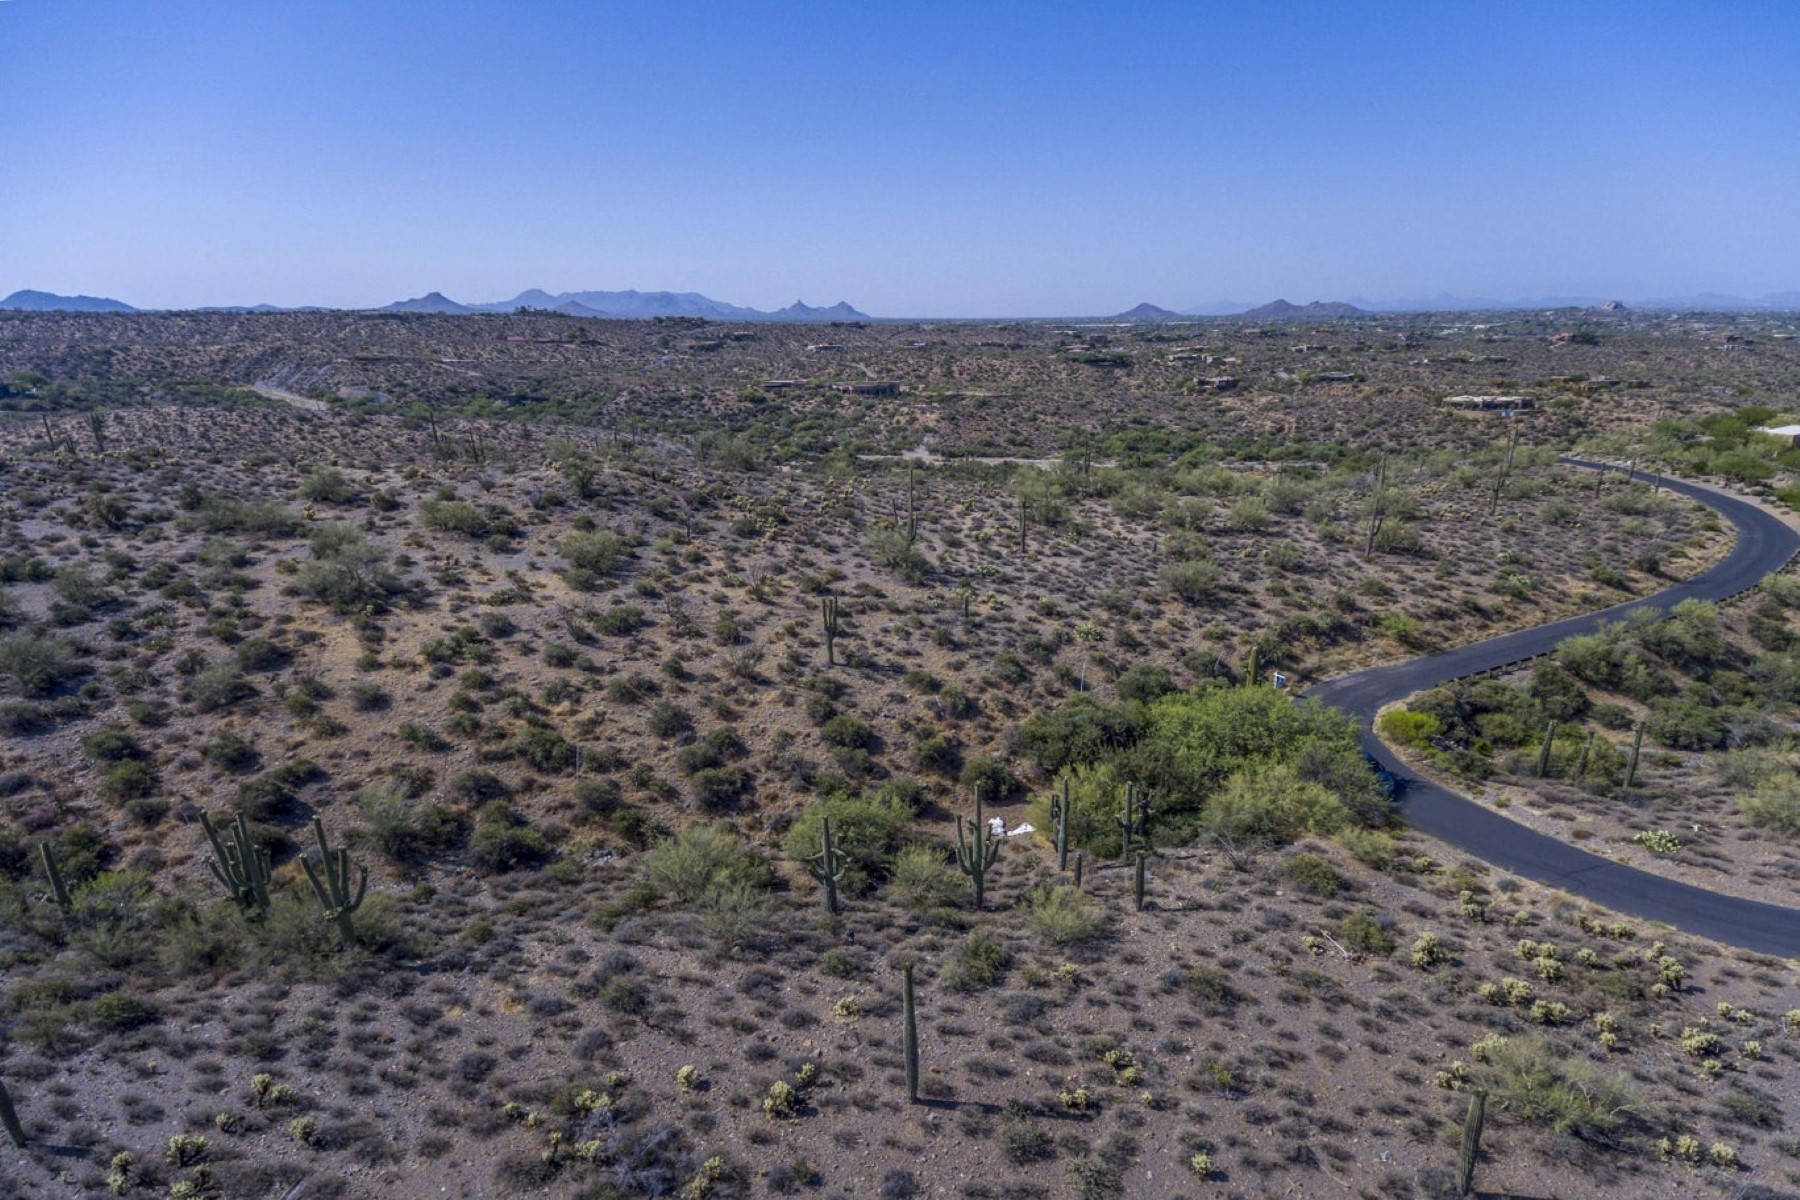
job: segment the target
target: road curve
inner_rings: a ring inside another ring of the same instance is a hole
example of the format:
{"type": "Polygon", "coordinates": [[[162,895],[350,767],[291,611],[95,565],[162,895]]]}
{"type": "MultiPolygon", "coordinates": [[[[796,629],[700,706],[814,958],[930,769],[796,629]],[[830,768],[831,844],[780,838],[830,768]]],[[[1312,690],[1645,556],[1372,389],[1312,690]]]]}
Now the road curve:
{"type": "MultiPolygon", "coordinates": [[[[1800,910],[1719,894],[1599,857],[1524,826],[1411,771],[1371,730],[1378,709],[1409,695],[1461,677],[1513,664],[1551,651],[1564,637],[1595,632],[1603,622],[1620,620],[1630,610],[1648,605],[1665,612],[1684,599],[1722,600],[1748,590],[1800,552],[1800,533],[1767,510],[1713,489],[1664,478],[1662,486],[1714,509],[1737,529],[1737,542],[1726,558],[1692,578],[1649,597],[1406,662],[1359,671],[1320,683],[1304,693],[1353,716],[1361,725],[1363,748],[1396,779],[1396,796],[1402,817],[1413,827],[1503,869],[1590,900],[1617,911],[1660,922],[1726,944],[1790,958],[1800,958],[1800,910]]],[[[1566,465],[1595,470],[1619,470],[1611,465],[1565,458],[1566,465]]]]}

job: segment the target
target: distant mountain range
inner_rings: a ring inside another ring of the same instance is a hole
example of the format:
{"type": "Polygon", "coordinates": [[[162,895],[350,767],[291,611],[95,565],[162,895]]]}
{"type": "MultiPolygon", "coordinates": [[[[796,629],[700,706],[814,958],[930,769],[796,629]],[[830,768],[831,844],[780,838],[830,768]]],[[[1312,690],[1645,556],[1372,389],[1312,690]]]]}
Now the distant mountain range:
{"type": "MultiPolygon", "coordinates": [[[[719,302],[697,293],[618,291],[583,291],[554,295],[532,288],[507,301],[476,304],[460,304],[435,291],[424,296],[389,304],[379,311],[456,315],[482,313],[510,313],[525,309],[549,310],[571,316],[607,319],[650,319],[658,317],[694,317],[726,321],[815,323],[870,320],[868,316],[844,301],[828,307],[812,307],[801,301],[771,312],[719,302]]],[[[133,313],[141,310],[117,300],[84,296],[63,296],[41,291],[20,290],[0,301],[0,310],[133,313]]],[[[252,306],[223,306],[204,308],[195,311],[239,313],[269,313],[295,311],[320,311],[317,307],[285,308],[264,304],[252,306]]]]}
{"type": "Polygon", "coordinates": [[[690,317],[727,321],[768,322],[819,322],[869,320],[868,316],[844,302],[820,309],[798,301],[785,308],[769,312],[713,300],[698,293],[618,291],[581,291],[552,295],[540,289],[529,289],[510,300],[475,304],[459,304],[438,292],[388,305],[383,311],[447,314],[508,313],[526,309],[548,310],[571,316],[612,319],[650,319],[660,317],[690,317]]]}

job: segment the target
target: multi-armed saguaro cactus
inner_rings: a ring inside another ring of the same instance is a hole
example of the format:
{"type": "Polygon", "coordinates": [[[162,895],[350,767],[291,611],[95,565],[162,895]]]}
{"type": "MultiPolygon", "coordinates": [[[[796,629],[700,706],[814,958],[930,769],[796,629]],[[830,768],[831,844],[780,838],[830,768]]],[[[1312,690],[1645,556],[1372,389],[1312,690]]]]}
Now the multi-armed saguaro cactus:
{"type": "Polygon", "coordinates": [[[1149,793],[1139,793],[1135,784],[1128,783],[1117,821],[1122,833],[1121,861],[1129,861],[1132,853],[1134,836],[1147,850],[1150,810],[1149,793]]]}
{"type": "Polygon", "coordinates": [[[1473,1180],[1484,1122],[1486,1099],[1486,1091],[1476,1090],[1471,1093],[1463,1133],[1456,1179],[1456,1195],[1467,1196],[1472,1192],[1473,1180]]]}
{"type": "Polygon", "coordinates": [[[313,825],[321,862],[317,870],[309,859],[302,858],[302,865],[327,918],[336,923],[341,945],[347,949],[355,943],[355,932],[351,917],[363,901],[367,883],[367,869],[360,868],[360,877],[353,896],[349,883],[350,869],[348,851],[342,848],[334,850],[328,844],[322,821],[315,815],[313,825]]]}
{"type": "Polygon", "coordinates": [[[973,821],[967,821],[959,815],[956,820],[957,840],[957,863],[960,870],[970,879],[975,907],[978,911],[983,907],[987,872],[997,860],[1001,840],[988,826],[984,818],[981,786],[975,788],[975,813],[973,821]]]}
{"type": "Polygon", "coordinates": [[[918,1098],[919,1068],[918,1042],[914,990],[913,963],[907,962],[902,965],[903,981],[903,1047],[908,1103],[916,1103],[918,1098]]]}
{"type": "Polygon", "coordinates": [[[1054,833],[1054,843],[1057,855],[1057,868],[1059,872],[1067,870],[1069,846],[1069,832],[1072,805],[1069,780],[1066,776],[1062,779],[1060,796],[1052,793],[1050,804],[1054,833]]]}
{"type": "Polygon", "coordinates": [[[64,881],[51,844],[47,840],[39,845],[41,861],[55,902],[66,914],[72,907],[72,900],[64,881]]]}
{"type": "Polygon", "coordinates": [[[828,595],[821,598],[821,608],[822,628],[827,656],[827,665],[835,665],[834,652],[835,641],[841,629],[839,617],[839,602],[837,597],[828,595]]]}
{"type": "Polygon", "coordinates": [[[0,1126],[3,1126],[15,1146],[22,1147],[26,1144],[25,1135],[10,1096],[2,1080],[0,1083],[0,1126]]]}
{"type": "Polygon", "coordinates": [[[269,889],[271,863],[268,851],[258,848],[252,841],[245,816],[239,812],[230,831],[230,841],[222,838],[208,815],[202,812],[199,820],[215,854],[207,864],[235,902],[251,917],[265,916],[270,906],[269,889]]]}
{"type": "Polygon", "coordinates": [[[840,911],[839,887],[849,856],[835,845],[830,820],[825,818],[822,827],[822,849],[820,853],[809,857],[808,871],[823,887],[827,911],[835,915],[840,911]]]}

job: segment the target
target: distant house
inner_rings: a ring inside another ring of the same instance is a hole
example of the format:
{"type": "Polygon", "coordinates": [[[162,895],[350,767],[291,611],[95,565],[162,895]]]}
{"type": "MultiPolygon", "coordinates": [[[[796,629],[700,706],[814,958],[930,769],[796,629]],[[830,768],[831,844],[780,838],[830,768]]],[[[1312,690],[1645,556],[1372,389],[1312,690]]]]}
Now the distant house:
{"type": "Polygon", "coordinates": [[[1778,438],[1790,446],[1800,446],[1800,424],[1761,428],[1758,432],[1778,438]]]}
{"type": "Polygon", "coordinates": [[[1519,410],[1533,408],[1533,402],[1529,397],[1498,395],[1459,395],[1445,398],[1443,402],[1446,406],[1464,410],[1486,411],[1491,410],[1519,410]]]}

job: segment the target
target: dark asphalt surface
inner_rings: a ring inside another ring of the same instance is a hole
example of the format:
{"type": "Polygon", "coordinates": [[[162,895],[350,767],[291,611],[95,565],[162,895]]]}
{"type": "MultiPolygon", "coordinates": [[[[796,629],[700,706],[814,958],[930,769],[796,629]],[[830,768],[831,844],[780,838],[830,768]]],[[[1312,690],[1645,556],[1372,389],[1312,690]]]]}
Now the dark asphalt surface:
{"type": "MultiPolygon", "coordinates": [[[[1356,717],[1363,729],[1363,748],[1395,778],[1400,813],[1410,825],[1494,865],[1616,910],[1727,944],[1791,958],[1800,957],[1800,910],[1722,895],[1593,855],[1512,821],[1474,801],[1413,774],[1370,730],[1380,707],[1445,682],[1549,653],[1565,637],[1594,632],[1604,622],[1621,620],[1629,610],[1647,605],[1665,611],[1687,598],[1720,600],[1739,594],[1786,565],[1800,548],[1800,533],[1753,504],[1665,477],[1663,487],[1713,508],[1736,527],[1738,539],[1729,556],[1708,570],[1653,596],[1418,659],[1352,673],[1316,685],[1305,693],[1356,717]]],[[[1615,471],[1619,468],[1568,458],[1570,466],[1615,471]]]]}

